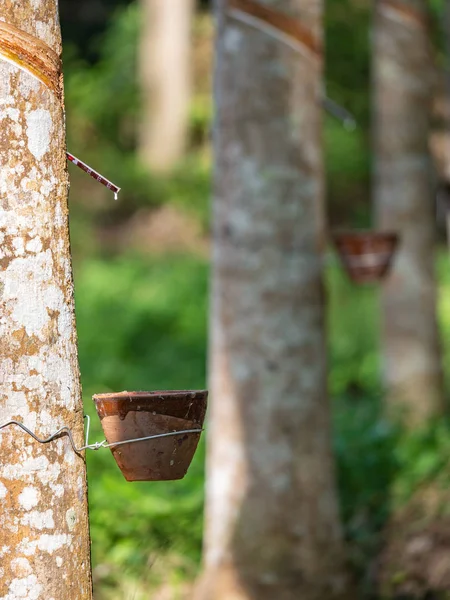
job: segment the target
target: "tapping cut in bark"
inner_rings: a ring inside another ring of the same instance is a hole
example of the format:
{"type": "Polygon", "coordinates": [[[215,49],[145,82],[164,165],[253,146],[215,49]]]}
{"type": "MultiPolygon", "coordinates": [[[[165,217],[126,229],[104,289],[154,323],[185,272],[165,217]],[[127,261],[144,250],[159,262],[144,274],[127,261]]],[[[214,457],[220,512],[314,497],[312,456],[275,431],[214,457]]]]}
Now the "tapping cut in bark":
{"type": "Polygon", "coordinates": [[[61,60],[59,55],[45,43],[37,37],[28,33],[9,23],[0,21],[0,54],[3,60],[10,62],[19,68],[26,71],[41,81],[44,85],[50,89],[61,99],[62,96],[61,60]]]}
{"type": "Polygon", "coordinates": [[[230,15],[259,29],[270,31],[274,36],[285,40],[289,45],[289,42],[295,42],[296,46],[300,46],[301,51],[305,50],[317,57],[321,57],[322,53],[322,47],[321,40],[315,36],[300,20],[262,4],[253,0],[230,0],[228,9],[230,15]]]}

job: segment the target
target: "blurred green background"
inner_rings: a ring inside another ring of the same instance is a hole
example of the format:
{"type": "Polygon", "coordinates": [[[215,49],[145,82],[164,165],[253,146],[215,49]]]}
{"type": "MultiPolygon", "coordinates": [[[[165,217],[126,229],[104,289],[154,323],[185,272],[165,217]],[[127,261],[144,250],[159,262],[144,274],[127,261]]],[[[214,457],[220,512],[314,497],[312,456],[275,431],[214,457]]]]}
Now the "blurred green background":
{"type": "MultiPolygon", "coordinates": [[[[210,127],[212,111],[210,90],[213,26],[206,1],[199,6],[194,29],[194,91],[190,112],[188,152],[175,168],[163,175],[150,172],[138,163],[136,150],[140,110],[140,94],[136,67],[140,17],[139,3],[101,0],[60,1],[63,31],[68,140],[68,149],[122,187],[119,203],[114,203],[112,194],[71,165],[70,209],[80,361],[86,411],[93,417],[93,439],[103,438],[90,397],[95,393],[126,390],[205,388],[206,382],[207,343],[209,214],[211,171],[210,127]]],[[[328,290],[330,379],[342,511],[353,564],[365,597],[371,598],[371,565],[380,547],[380,534],[393,503],[403,504],[413,493],[418,483],[429,477],[448,485],[445,470],[450,444],[446,422],[407,435],[388,426],[380,412],[381,385],[378,331],[378,299],[376,287],[357,288],[348,282],[330,248],[326,269],[328,290]]],[[[88,454],[90,510],[96,600],[152,599],[167,600],[186,597],[198,570],[201,553],[204,470],[204,439],[186,479],[171,483],[126,483],[108,450],[88,454]]],[[[327,93],[354,114],[359,126],[351,132],[331,117],[325,116],[325,146],[330,223],[334,226],[366,226],[370,224],[369,88],[370,76],[369,43],[370,2],[363,0],[331,0],[327,1],[327,93]]],[[[440,314],[446,358],[449,352],[450,316],[450,269],[444,248],[436,262],[440,280],[440,314]]],[[[435,23],[436,55],[439,64],[439,29],[435,23]]],[[[441,4],[433,4],[436,23],[441,4]]]]}

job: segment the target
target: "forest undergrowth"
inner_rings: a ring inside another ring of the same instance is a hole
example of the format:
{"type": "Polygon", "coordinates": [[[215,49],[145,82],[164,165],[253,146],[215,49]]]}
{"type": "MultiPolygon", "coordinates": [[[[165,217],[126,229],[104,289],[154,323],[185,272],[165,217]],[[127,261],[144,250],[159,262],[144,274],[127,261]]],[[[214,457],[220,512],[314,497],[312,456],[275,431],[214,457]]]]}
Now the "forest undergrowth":
{"type": "MultiPolygon", "coordinates": [[[[383,531],[393,510],[404,508],[426,481],[437,482],[446,498],[450,482],[447,465],[450,449],[449,423],[441,422],[410,434],[403,433],[388,423],[382,414],[377,326],[377,289],[372,287],[358,288],[349,283],[333,256],[328,269],[330,388],[334,418],[334,440],[337,458],[340,496],[351,565],[361,584],[361,598],[373,598],[383,544],[383,531]]],[[[206,382],[208,263],[197,256],[135,254],[83,259],[75,263],[76,301],[81,368],[86,411],[94,417],[91,394],[120,390],[205,388],[206,382]]],[[[126,483],[108,450],[88,454],[92,543],[96,600],[135,598],[159,598],[182,598],[196,574],[201,554],[205,447],[202,443],[186,479],[176,482],[150,483],[126,483]]],[[[450,307],[446,300],[450,291],[448,259],[443,252],[438,264],[441,282],[441,324],[447,340],[450,332],[450,307]]],[[[392,574],[394,587],[409,575],[403,571],[392,574]]],[[[102,439],[99,423],[93,418],[93,439],[102,439]]],[[[445,502],[433,512],[446,517],[448,510],[445,502]]]]}

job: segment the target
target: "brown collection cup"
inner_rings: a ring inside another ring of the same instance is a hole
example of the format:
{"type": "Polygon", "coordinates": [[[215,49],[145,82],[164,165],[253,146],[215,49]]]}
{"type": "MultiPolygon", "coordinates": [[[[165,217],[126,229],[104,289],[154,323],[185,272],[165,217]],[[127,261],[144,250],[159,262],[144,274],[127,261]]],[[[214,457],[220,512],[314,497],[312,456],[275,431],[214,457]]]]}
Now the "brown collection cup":
{"type": "Polygon", "coordinates": [[[356,232],[333,233],[333,240],[347,274],[353,282],[360,284],[380,282],[389,272],[399,240],[399,235],[394,232],[381,232],[360,231],[356,232]]]}
{"type": "Polygon", "coordinates": [[[129,392],[98,394],[93,397],[106,439],[119,468],[128,481],[152,481],[175,480],[183,478],[192,462],[200,437],[200,433],[185,433],[136,442],[114,445],[119,442],[175,432],[202,428],[206,412],[208,391],[177,391],[129,392]]]}

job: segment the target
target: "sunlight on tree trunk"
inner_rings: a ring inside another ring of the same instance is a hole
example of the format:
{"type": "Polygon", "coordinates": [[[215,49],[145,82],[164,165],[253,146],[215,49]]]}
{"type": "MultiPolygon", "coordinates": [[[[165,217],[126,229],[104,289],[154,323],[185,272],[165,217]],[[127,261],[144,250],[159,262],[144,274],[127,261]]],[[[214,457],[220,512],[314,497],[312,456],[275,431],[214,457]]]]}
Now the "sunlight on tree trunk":
{"type": "MultiPolygon", "coordinates": [[[[352,599],[346,576],[331,446],[330,418],[326,387],[327,373],[324,327],[323,265],[324,230],[321,104],[322,59],[317,55],[299,56],[286,45],[225,15],[226,0],[217,1],[218,26],[215,93],[216,110],[215,131],[216,171],[214,209],[214,249],[211,330],[211,406],[210,413],[204,574],[198,586],[196,598],[204,600],[313,600],[352,599]]],[[[300,18],[320,46],[322,2],[283,1],[264,3],[294,18],[300,18]]]]}
{"type": "MultiPolygon", "coordinates": [[[[83,438],[83,417],[77,353],[69,240],[67,199],[68,187],[65,152],[64,112],[60,64],[61,40],[56,0],[24,1],[3,0],[0,27],[0,99],[1,103],[0,174],[0,423],[15,418],[44,438],[66,424],[72,429],[79,445],[83,438]]],[[[83,457],[75,455],[66,436],[48,445],[39,444],[15,426],[0,432],[0,599],[91,600],[90,551],[88,524],[85,463],[83,457]]]]}
{"type": "Polygon", "coordinates": [[[392,273],[382,291],[384,372],[388,393],[388,406],[391,411],[404,410],[410,422],[420,422],[425,418],[442,413],[443,399],[441,361],[436,314],[436,286],[434,270],[434,202],[431,184],[431,162],[428,144],[432,66],[426,13],[427,3],[423,0],[404,0],[400,6],[383,0],[376,3],[373,43],[374,99],[374,152],[375,156],[374,193],[378,224],[382,229],[397,230],[401,235],[400,247],[392,273]]]}
{"type": "Polygon", "coordinates": [[[172,169],[182,157],[186,147],[189,121],[189,109],[191,93],[191,31],[195,5],[194,0],[142,0],[142,17],[140,63],[140,73],[142,108],[142,116],[140,132],[140,154],[143,164],[155,170],[164,171],[172,169]]]}

